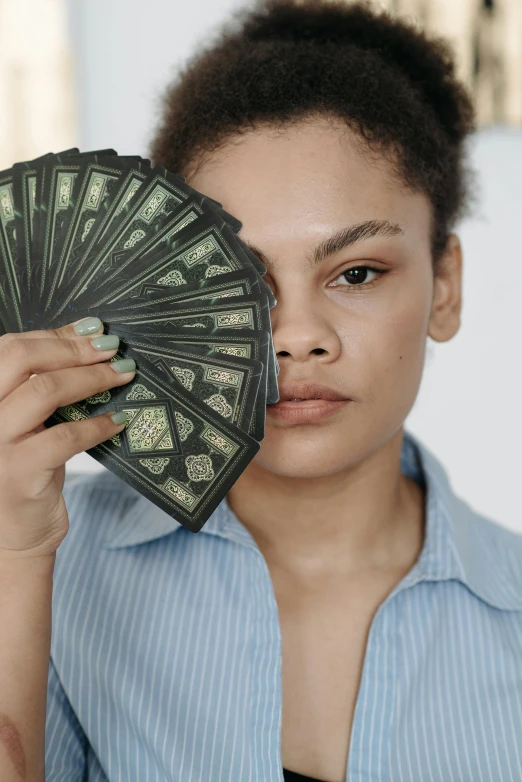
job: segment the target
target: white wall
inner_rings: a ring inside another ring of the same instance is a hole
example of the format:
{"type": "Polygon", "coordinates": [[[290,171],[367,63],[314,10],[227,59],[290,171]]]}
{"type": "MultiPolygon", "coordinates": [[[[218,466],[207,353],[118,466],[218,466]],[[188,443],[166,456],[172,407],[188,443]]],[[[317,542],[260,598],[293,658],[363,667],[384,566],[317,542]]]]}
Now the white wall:
{"type": "Polygon", "coordinates": [[[161,93],[180,65],[201,47],[207,44],[218,25],[236,11],[251,3],[238,0],[199,0],[184,2],[177,0],[94,0],[67,0],[73,49],[76,55],[76,69],[80,117],[81,149],[113,147],[121,154],[147,154],[150,136],[160,107],[161,93]]]}
{"type": "Polygon", "coordinates": [[[458,231],[464,248],[464,272],[462,323],[459,333],[449,342],[440,344],[429,340],[429,355],[419,395],[406,424],[445,464],[456,491],[476,508],[509,527],[522,532],[522,497],[519,489],[522,481],[522,379],[520,339],[522,328],[522,130],[496,128],[481,133],[475,140],[472,158],[479,170],[482,197],[478,216],[462,223],[458,231]]]}
{"type": "MultiPolygon", "coordinates": [[[[439,344],[429,340],[427,365],[418,398],[405,426],[420,438],[446,466],[455,490],[475,507],[505,525],[522,532],[522,501],[519,490],[522,464],[522,380],[520,338],[522,334],[522,129],[496,128],[481,132],[472,145],[472,158],[480,173],[481,201],[478,215],[462,224],[458,231],[464,246],[464,282],[462,328],[452,342],[439,344]]],[[[159,109],[162,90],[181,63],[208,40],[215,25],[244,4],[236,0],[226,0],[184,3],[167,0],[150,0],[145,4],[132,0],[69,0],[70,23],[76,61],[82,150],[112,146],[121,154],[146,154],[159,109]]],[[[84,453],[70,461],[68,471],[103,469],[84,453]]]]}

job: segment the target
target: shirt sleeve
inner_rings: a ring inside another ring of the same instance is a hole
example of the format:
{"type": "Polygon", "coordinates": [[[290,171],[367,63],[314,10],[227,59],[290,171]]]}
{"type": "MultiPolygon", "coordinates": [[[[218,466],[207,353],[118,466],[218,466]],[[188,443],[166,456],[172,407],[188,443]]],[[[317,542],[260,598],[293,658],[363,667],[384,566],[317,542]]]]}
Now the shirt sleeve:
{"type": "Polygon", "coordinates": [[[51,658],[49,666],[46,720],[45,747],[45,758],[46,782],[83,782],[86,778],[88,741],[73,710],[60,681],[54,665],[51,658]]]}

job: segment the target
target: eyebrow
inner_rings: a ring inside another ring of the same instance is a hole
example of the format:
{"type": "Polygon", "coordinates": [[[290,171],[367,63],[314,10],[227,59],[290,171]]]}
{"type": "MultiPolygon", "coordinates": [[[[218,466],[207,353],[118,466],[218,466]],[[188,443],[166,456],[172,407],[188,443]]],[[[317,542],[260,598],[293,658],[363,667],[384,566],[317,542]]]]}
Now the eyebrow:
{"type": "MultiPolygon", "coordinates": [[[[316,265],[329,256],[364,240],[377,236],[389,236],[404,235],[404,230],[399,224],[384,220],[367,220],[347,227],[340,230],[317,246],[311,255],[307,256],[312,266],[316,265]]],[[[263,264],[272,269],[277,266],[267,255],[244,239],[243,242],[256,254],[263,264]]]]}

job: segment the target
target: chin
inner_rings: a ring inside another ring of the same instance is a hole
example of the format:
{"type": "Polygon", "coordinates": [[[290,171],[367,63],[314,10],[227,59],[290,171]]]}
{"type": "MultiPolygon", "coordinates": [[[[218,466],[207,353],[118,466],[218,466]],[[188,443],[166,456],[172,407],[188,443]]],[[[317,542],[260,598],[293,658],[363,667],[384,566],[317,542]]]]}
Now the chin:
{"type": "Polygon", "coordinates": [[[319,478],[334,474],[346,468],[350,460],[349,450],[345,439],[337,437],[334,443],[330,434],[327,441],[320,442],[320,438],[302,437],[300,441],[298,437],[274,437],[267,434],[254,460],[259,467],[281,477],[296,478],[319,478]]]}

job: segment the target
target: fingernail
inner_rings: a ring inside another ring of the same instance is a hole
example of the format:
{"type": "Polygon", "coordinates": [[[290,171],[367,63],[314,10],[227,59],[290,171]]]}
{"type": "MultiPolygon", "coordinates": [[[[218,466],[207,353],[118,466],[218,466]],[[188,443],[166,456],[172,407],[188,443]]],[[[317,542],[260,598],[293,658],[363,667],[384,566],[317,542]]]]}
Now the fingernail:
{"type": "Polygon", "coordinates": [[[97,332],[102,326],[102,321],[97,317],[87,317],[77,323],[74,327],[76,333],[81,336],[91,334],[97,332]]]}
{"type": "Polygon", "coordinates": [[[91,340],[91,344],[96,350],[105,351],[114,349],[119,347],[119,337],[116,335],[103,335],[98,337],[91,340]]]}
{"type": "Polygon", "coordinates": [[[135,361],[132,359],[121,359],[114,362],[110,362],[110,366],[116,371],[122,373],[134,371],[136,367],[135,361]]]}
{"type": "Polygon", "coordinates": [[[127,421],[127,416],[125,412],[123,411],[119,411],[110,415],[111,420],[116,424],[121,424],[127,421]]]}

